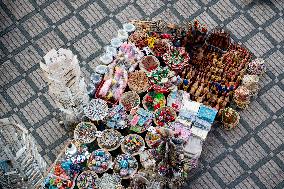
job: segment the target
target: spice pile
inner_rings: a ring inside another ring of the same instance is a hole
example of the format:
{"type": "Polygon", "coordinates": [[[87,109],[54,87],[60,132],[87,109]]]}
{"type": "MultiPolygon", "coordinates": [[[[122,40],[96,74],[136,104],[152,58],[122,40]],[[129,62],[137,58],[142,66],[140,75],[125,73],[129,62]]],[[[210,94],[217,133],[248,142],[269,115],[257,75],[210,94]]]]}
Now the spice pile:
{"type": "Polygon", "coordinates": [[[203,142],[214,123],[219,121],[224,129],[229,130],[236,127],[240,118],[239,113],[230,106],[234,104],[239,108],[246,108],[250,102],[251,97],[257,94],[259,76],[266,70],[262,59],[251,60],[253,56],[247,49],[231,41],[229,32],[220,28],[216,28],[209,33],[205,25],[196,20],[184,26],[179,26],[161,21],[143,21],[138,20],[125,24],[118,32],[117,37],[112,39],[110,46],[105,47],[105,52],[100,58],[101,64],[97,68],[91,79],[90,104],[86,106],[85,111],[86,118],[80,122],[75,130],[74,140],[58,159],[50,171],[43,184],[43,188],[97,188],[101,189],[144,188],[181,188],[193,168],[197,166],[198,160],[201,154],[203,142]]]}

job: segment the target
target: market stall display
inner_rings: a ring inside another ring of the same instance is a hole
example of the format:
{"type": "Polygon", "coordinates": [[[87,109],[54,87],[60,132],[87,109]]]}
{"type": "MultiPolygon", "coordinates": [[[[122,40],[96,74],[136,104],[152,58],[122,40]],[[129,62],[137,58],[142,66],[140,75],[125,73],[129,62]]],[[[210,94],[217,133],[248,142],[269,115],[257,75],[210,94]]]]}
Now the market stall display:
{"type": "Polygon", "coordinates": [[[138,108],[136,109],[132,109],[132,110],[129,115],[129,119],[130,129],[131,130],[137,133],[142,133],[146,131],[152,124],[153,117],[154,117],[153,113],[146,110],[142,108],[138,108]]]}
{"type": "Polygon", "coordinates": [[[55,187],[59,183],[75,187],[76,177],[84,171],[95,171],[94,176],[78,177],[77,186],[81,186],[81,181],[90,183],[94,188],[103,189],[117,189],[138,187],[162,189],[167,188],[181,188],[188,177],[192,169],[196,167],[202,151],[202,145],[216,120],[227,130],[235,128],[239,122],[240,116],[232,107],[245,108],[250,102],[252,96],[257,94],[259,77],[265,69],[262,59],[251,61],[252,55],[247,49],[232,41],[229,32],[221,28],[216,28],[209,32],[205,25],[196,20],[185,26],[180,26],[160,21],[141,21],[137,20],[123,25],[123,29],[119,30],[116,37],[111,40],[111,44],[105,47],[105,53],[99,58],[103,64],[97,66],[95,82],[98,86],[94,87],[95,95],[90,95],[92,99],[85,109],[84,114],[91,122],[81,122],[74,131],[74,138],[81,146],[70,146],[68,153],[53,165],[44,188],[55,187]],[[67,181],[56,182],[54,177],[63,177],[67,181]]]}
{"type": "Polygon", "coordinates": [[[96,181],[98,178],[97,174],[95,172],[91,171],[87,170],[89,171],[85,171],[80,174],[77,178],[77,187],[80,189],[84,189],[95,188],[93,189],[97,188],[96,185],[96,181]]]}
{"type": "Polygon", "coordinates": [[[96,138],[96,133],[97,129],[95,125],[93,123],[89,122],[80,122],[76,127],[74,131],[74,139],[79,142],[84,143],[89,143],[95,140],[96,138]]]}
{"type": "Polygon", "coordinates": [[[137,71],[130,73],[129,72],[128,79],[128,85],[131,90],[136,92],[139,93],[146,92],[149,87],[149,83],[148,78],[145,72],[141,71],[137,71]]]}
{"type": "Polygon", "coordinates": [[[142,152],[145,148],[145,144],[144,139],[140,136],[136,134],[128,134],[124,139],[121,145],[122,152],[127,154],[136,155],[142,152]]]}
{"type": "Polygon", "coordinates": [[[103,120],[108,114],[108,109],[107,102],[103,100],[99,99],[92,99],[86,108],[85,111],[85,115],[90,119],[93,121],[103,120]]]}
{"type": "Polygon", "coordinates": [[[99,137],[97,141],[98,141],[98,145],[99,147],[108,151],[112,151],[117,149],[120,145],[123,137],[122,137],[121,133],[113,129],[107,129],[102,132],[101,137],[99,137]]]}
{"type": "Polygon", "coordinates": [[[115,158],[113,168],[114,166],[114,172],[118,173],[121,177],[123,179],[127,179],[134,175],[137,171],[138,167],[138,163],[137,161],[132,155],[128,154],[122,154],[120,155],[119,155],[115,158]]]}
{"type": "Polygon", "coordinates": [[[96,173],[102,173],[107,171],[110,167],[112,160],[112,158],[111,154],[107,151],[103,149],[96,149],[98,150],[93,151],[90,156],[87,163],[90,170],[94,171],[96,173]]]}
{"type": "Polygon", "coordinates": [[[173,108],[169,107],[166,106],[166,107],[161,108],[156,110],[155,112],[154,123],[158,126],[165,126],[170,123],[175,121],[177,115],[176,114],[176,113],[173,108]]]}
{"type": "Polygon", "coordinates": [[[109,111],[109,115],[108,113],[106,125],[110,128],[117,129],[123,129],[127,127],[128,127],[127,120],[127,114],[126,114],[124,106],[121,104],[117,105],[114,105],[109,111]]]}
{"type": "Polygon", "coordinates": [[[155,111],[157,109],[162,108],[166,106],[166,99],[163,93],[158,93],[154,91],[151,91],[147,93],[143,98],[142,104],[145,109],[149,111],[155,111]]]}
{"type": "Polygon", "coordinates": [[[129,111],[139,106],[140,102],[140,98],[138,94],[136,92],[132,91],[127,91],[129,92],[126,92],[122,94],[120,102],[124,107],[126,111],[129,111]]]}

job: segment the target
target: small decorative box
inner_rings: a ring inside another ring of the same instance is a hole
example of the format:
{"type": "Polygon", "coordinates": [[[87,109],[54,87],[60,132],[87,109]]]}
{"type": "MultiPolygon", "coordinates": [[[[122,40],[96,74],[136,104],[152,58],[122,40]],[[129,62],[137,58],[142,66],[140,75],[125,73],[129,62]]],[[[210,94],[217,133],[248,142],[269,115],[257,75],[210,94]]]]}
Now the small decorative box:
{"type": "Polygon", "coordinates": [[[205,130],[209,131],[211,128],[212,124],[206,121],[199,118],[196,118],[195,123],[194,121],[194,126],[199,128],[205,130]]]}
{"type": "Polygon", "coordinates": [[[204,120],[208,121],[209,123],[213,123],[215,119],[216,115],[219,112],[215,109],[204,105],[201,105],[199,109],[197,117],[204,120]]]}
{"type": "Polygon", "coordinates": [[[194,115],[197,115],[198,112],[200,107],[202,104],[194,101],[190,101],[190,100],[188,101],[184,101],[184,105],[183,103],[182,109],[189,111],[194,115]]]}
{"type": "Polygon", "coordinates": [[[205,140],[209,131],[198,128],[199,127],[192,126],[191,131],[192,134],[196,136],[202,138],[200,139],[205,140]]]}
{"type": "Polygon", "coordinates": [[[185,109],[181,109],[179,113],[179,119],[182,119],[193,122],[195,121],[196,117],[195,113],[192,112],[185,109]]]}

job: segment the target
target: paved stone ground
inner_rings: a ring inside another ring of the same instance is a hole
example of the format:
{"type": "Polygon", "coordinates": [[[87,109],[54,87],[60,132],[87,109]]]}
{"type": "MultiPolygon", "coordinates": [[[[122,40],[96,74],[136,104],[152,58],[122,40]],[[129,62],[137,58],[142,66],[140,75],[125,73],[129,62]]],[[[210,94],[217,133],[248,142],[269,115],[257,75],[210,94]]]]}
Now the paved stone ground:
{"type": "Polygon", "coordinates": [[[107,44],[124,22],[130,19],[144,19],[161,18],[178,23],[193,19],[197,17],[207,23],[211,28],[217,25],[223,25],[232,31],[234,40],[240,41],[245,45],[257,56],[265,59],[269,70],[261,79],[261,90],[257,98],[253,100],[249,108],[241,113],[241,120],[238,128],[230,132],[225,132],[219,129],[212,131],[206,142],[199,167],[190,179],[190,188],[284,188],[284,182],[284,130],[284,61],[283,47],[284,27],[283,13],[284,5],[283,0],[264,0],[260,1],[246,0],[181,0],[177,1],[163,0],[7,0],[1,0],[0,17],[0,55],[1,59],[0,68],[0,117],[10,117],[26,126],[36,139],[40,147],[41,153],[49,164],[54,160],[56,154],[63,145],[62,142],[69,138],[65,130],[59,127],[57,117],[58,111],[54,108],[55,104],[51,97],[47,92],[47,87],[39,67],[40,58],[51,49],[61,47],[70,48],[78,57],[84,73],[87,78],[92,73],[98,61],[97,57],[102,51],[102,47],[107,44]]]}

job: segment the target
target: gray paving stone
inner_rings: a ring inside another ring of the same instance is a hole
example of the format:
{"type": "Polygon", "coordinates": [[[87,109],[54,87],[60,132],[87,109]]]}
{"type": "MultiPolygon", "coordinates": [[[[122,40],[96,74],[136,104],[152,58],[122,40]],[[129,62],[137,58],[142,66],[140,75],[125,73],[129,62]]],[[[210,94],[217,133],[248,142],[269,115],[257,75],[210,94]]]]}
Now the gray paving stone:
{"type": "Polygon", "coordinates": [[[74,43],[74,47],[79,53],[83,58],[87,58],[94,53],[98,51],[101,47],[96,40],[91,34],[87,34],[87,35],[81,38],[81,39],[74,43]]]}
{"type": "Polygon", "coordinates": [[[17,54],[14,56],[15,60],[20,67],[26,71],[35,66],[38,65],[39,61],[42,57],[41,57],[33,46],[28,46],[17,54]]]}
{"type": "Polygon", "coordinates": [[[199,188],[206,189],[220,189],[222,188],[215,180],[209,172],[206,172],[190,185],[190,188],[193,189],[199,188]]]}
{"type": "Polygon", "coordinates": [[[244,172],[243,168],[241,168],[237,161],[236,161],[232,155],[229,155],[226,157],[219,163],[214,166],[213,169],[217,174],[220,178],[221,179],[222,179],[224,183],[228,184],[233,181],[237,178],[244,173],[244,172]]]}
{"type": "Polygon", "coordinates": [[[23,26],[25,30],[29,33],[31,37],[35,37],[36,36],[42,32],[46,29],[48,28],[48,24],[46,20],[38,13],[37,13],[23,23],[23,26]]]}
{"type": "Polygon", "coordinates": [[[259,25],[261,25],[268,21],[270,19],[276,14],[267,4],[263,3],[264,4],[257,3],[253,8],[248,11],[249,13],[259,25]]]}
{"type": "Polygon", "coordinates": [[[13,23],[12,21],[4,11],[1,6],[0,9],[0,18],[1,16],[0,23],[0,29],[1,27],[0,31],[2,31],[6,28],[12,25],[13,23]]]}
{"type": "Polygon", "coordinates": [[[266,188],[271,189],[278,185],[279,183],[283,181],[284,175],[284,173],[278,165],[272,160],[270,160],[256,171],[255,174],[263,183],[266,187],[266,188]]]}
{"type": "Polygon", "coordinates": [[[243,15],[240,16],[233,20],[227,25],[226,26],[238,39],[242,39],[240,38],[244,37],[250,33],[254,28],[254,27],[247,18],[243,15]]]}
{"type": "Polygon", "coordinates": [[[0,41],[4,44],[4,47],[8,49],[9,52],[11,52],[20,47],[27,42],[27,40],[26,38],[18,28],[14,28],[9,32],[0,37],[0,41]]]}
{"type": "Polygon", "coordinates": [[[54,24],[63,18],[71,12],[68,8],[64,3],[64,2],[60,0],[61,1],[55,1],[48,6],[43,10],[44,12],[49,18],[54,24]]]}
{"type": "Polygon", "coordinates": [[[282,127],[274,121],[275,122],[273,122],[259,132],[258,135],[262,140],[271,150],[275,150],[277,148],[282,144],[284,143],[284,133],[283,124],[282,127]]]}
{"type": "Polygon", "coordinates": [[[109,44],[111,39],[117,35],[117,31],[119,28],[116,23],[112,20],[110,20],[106,22],[100,26],[96,29],[95,30],[96,33],[100,38],[103,42],[105,44],[109,44]]]}
{"type": "Polygon", "coordinates": [[[85,28],[78,19],[74,16],[67,20],[59,26],[58,27],[59,29],[63,34],[69,41],[73,39],[85,30],[85,28]]]}
{"type": "Polygon", "coordinates": [[[0,76],[0,84],[1,88],[6,84],[8,83],[20,75],[19,71],[18,70],[9,59],[8,61],[7,61],[2,64],[1,63],[0,76]]]}
{"type": "Polygon", "coordinates": [[[236,186],[235,185],[234,189],[245,189],[243,188],[250,189],[260,189],[255,183],[252,178],[248,177],[245,179],[236,186]]]}
{"type": "Polygon", "coordinates": [[[161,0],[137,0],[136,2],[148,16],[150,15],[159,9],[160,7],[165,5],[165,3],[161,0]]]}
{"type": "Polygon", "coordinates": [[[251,167],[254,165],[267,155],[267,154],[264,150],[257,142],[254,138],[252,138],[245,143],[239,148],[236,151],[236,152],[246,164],[250,167],[251,167]]]}
{"type": "Polygon", "coordinates": [[[33,6],[29,1],[23,0],[13,0],[15,1],[7,0],[3,0],[3,2],[6,6],[16,18],[18,20],[25,16],[34,10],[35,10],[33,6]]]}
{"type": "Polygon", "coordinates": [[[107,15],[97,2],[95,2],[89,5],[79,13],[89,25],[90,26],[94,25],[106,16],[108,16],[107,15]]]}
{"type": "Polygon", "coordinates": [[[128,5],[125,9],[116,15],[116,17],[122,24],[129,21],[133,19],[141,19],[143,18],[139,11],[132,5],[128,5]]]}
{"type": "Polygon", "coordinates": [[[16,105],[19,105],[27,100],[34,95],[35,95],[35,93],[32,89],[30,85],[28,84],[26,80],[20,80],[20,81],[9,88],[7,90],[7,94],[9,94],[10,98],[13,100],[16,105]],[[19,89],[21,89],[21,91],[19,94],[19,89]]]}
{"type": "Polygon", "coordinates": [[[260,57],[266,53],[269,50],[273,47],[272,43],[266,38],[262,32],[259,32],[248,40],[245,44],[245,45],[249,50],[255,54],[255,56],[260,57]]]}
{"type": "Polygon", "coordinates": [[[193,0],[194,1],[189,1],[185,2],[183,1],[179,1],[174,4],[174,8],[178,11],[180,15],[184,17],[186,19],[188,18],[193,14],[198,11],[201,7],[197,2],[193,0]]]}
{"type": "Polygon", "coordinates": [[[52,31],[48,33],[38,40],[37,39],[36,44],[40,47],[44,54],[45,54],[49,51],[54,48],[55,49],[57,49],[63,45],[64,43],[60,38],[55,32],[56,31],[52,31]]]}
{"type": "Polygon", "coordinates": [[[219,1],[215,4],[209,8],[222,22],[226,20],[228,18],[232,16],[237,12],[237,8],[228,0],[223,0],[225,1],[219,1]]]}

